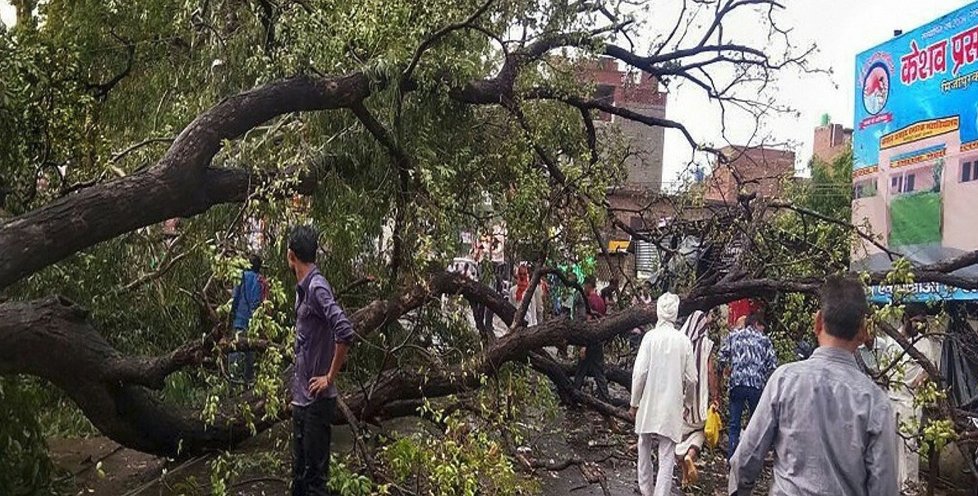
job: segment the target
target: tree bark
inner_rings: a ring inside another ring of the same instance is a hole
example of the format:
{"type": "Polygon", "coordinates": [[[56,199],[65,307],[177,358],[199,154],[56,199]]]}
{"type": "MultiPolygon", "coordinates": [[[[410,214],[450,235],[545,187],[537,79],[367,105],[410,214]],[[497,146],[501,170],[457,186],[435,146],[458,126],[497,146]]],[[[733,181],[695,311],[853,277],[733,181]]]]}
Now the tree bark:
{"type": "MultiPolygon", "coordinates": [[[[141,451],[169,457],[187,456],[210,450],[226,449],[253,435],[250,426],[241,419],[219,418],[214,426],[201,421],[199,412],[176,408],[161,401],[151,390],[163,389],[167,375],[185,367],[199,364],[212,357],[214,344],[219,344],[220,333],[211,333],[204,339],[186,344],[166,355],[158,357],[133,357],[124,355],[109,344],[87,321],[87,311],[64,298],[54,297],[40,300],[0,303],[0,374],[30,374],[47,380],[67,394],[102,433],[120,444],[141,451]]],[[[390,300],[378,300],[350,315],[358,334],[364,336],[444,293],[463,294],[479,301],[511,321],[514,310],[493,290],[456,274],[439,273],[390,300]]],[[[283,412],[273,412],[270,418],[264,419],[265,408],[261,398],[252,398],[247,400],[256,414],[255,428],[260,432],[275,423],[283,412]]],[[[379,409],[397,399],[397,395],[381,396],[373,399],[379,409]]],[[[286,382],[291,376],[291,370],[282,375],[286,382]]],[[[397,416],[404,412],[394,409],[390,415],[397,416]]]]}
{"type": "Polygon", "coordinates": [[[228,98],[199,116],[184,129],[158,163],[146,171],[78,191],[0,225],[0,290],[24,277],[90,246],[136,229],[175,217],[188,217],[204,212],[215,204],[240,200],[243,175],[234,171],[207,168],[225,140],[235,138],[255,126],[284,113],[349,107],[367,96],[370,92],[367,77],[360,73],[329,78],[300,76],[275,82],[228,98]]]}
{"type": "MultiPolygon", "coordinates": [[[[120,444],[145,452],[174,457],[227,448],[253,435],[244,421],[223,418],[209,426],[199,419],[199,412],[183,411],[161,402],[151,390],[162,388],[167,375],[184,367],[198,364],[211,355],[216,340],[211,336],[199,342],[187,344],[162,357],[128,357],[115,350],[87,321],[87,312],[66,299],[54,297],[41,300],[0,303],[0,374],[31,374],[45,379],[66,392],[100,431],[120,444]]],[[[372,390],[347,395],[344,399],[358,418],[376,422],[381,419],[415,414],[420,400],[467,392],[481,387],[484,377],[493,377],[506,362],[527,363],[550,378],[564,397],[620,419],[623,414],[619,409],[566,388],[567,375],[562,365],[534,351],[564,342],[580,345],[602,342],[634,328],[655,322],[655,305],[637,305],[607,317],[588,321],[554,319],[532,327],[515,326],[512,331],[457,367],[416,373],[401,369],[384,374],[372,390]]],[[[438,272],[387,300],[375,301],[349,315],[359,336],[365,336],[443,294],[459,294],[490,309],[511,325],[517,309],[489,287],[454,273],[438,272]]],[[[741,298],[779,291],[815,291],[812,283],[754,280],[700,287],[682,300],[680,313],[687,314],[741,298]]],[[[249,400],[257,413],[259,432],[275,422],[281,411],[264,420],[264,404],[257,398],[249,400]]],[[[629,379],[624,371],[616,382],[624,383],[629,379]]],[[[289,380],[291,372],[285,372],[283,380],[289,380]]]]}
{"type": "MultiPolygon", "coordinates": [[[[199,415],[163,404],[153,393],[145,388],[123,380],[117,374],[121,366],[133,360],[124,356],[103,339],[86,321],[87,312],[62,297],[26,302],[13,302],[0,305],[0,357],[0,374],[25,373],[44,378],[65,392],[103,434],[125,446],[144,452],[173,457],[228,447],[251,436],[251,430],[244,422],[224,419],[211,426],[199,419],[199,415]]],[[[271,420],[258,421],[256,427],[261,430],[272,424],[271,420]]]]}
{"type": "MultiPolygon", "coordinates": [[[[53,297],[40,300],[0,303],[0,374],[28,374],[43,378],[64,391],[103,434],[127,447],[168,457],[185,456],[205,451],[230,447],[252,435],[249,426],[241,420],[219,419],[214,426],[199,420],[199,413],[175,408],[160,401],[152,391],[163,387],[166,376],[183,367],[199,363],[212,353],[214,335],[195,343],[189,343],[162,357],[132,357],[124,355],[109,344],[88,322],[86,310],[63,298],[53,297]]],[[[432,371],[428,378],[403,371],[385,378],[372,396],[353,395],[346,401],[360,417],[381,418],[413,413],[413,409],[385,408],[407,400],[442,396],[479,387],[482,374],[492,375],[505,362],[524,358],[531,349],[564,340],[579,343],[609,336],[621,329],[632,328],[636,321],[655,317],[647,308],[635,310],[630,317],[594,322],[588,326],[572,325],[570,321],[554,321],[540,328],[520,328],[494,345],[462,370],[432,371]]],[[[391,299],[375,301],[350,315],[358,335],[364,336],[442,294],[461,294],[488,307],[509,323],[517,311],[492,289],[457,274],[438,273],[391,299]]],[[[259,432],[275,422],[277,414],[257,422],[259,432]]],[[[260,420],[265,408],[259,398],[251,402],[260,420]]]]}

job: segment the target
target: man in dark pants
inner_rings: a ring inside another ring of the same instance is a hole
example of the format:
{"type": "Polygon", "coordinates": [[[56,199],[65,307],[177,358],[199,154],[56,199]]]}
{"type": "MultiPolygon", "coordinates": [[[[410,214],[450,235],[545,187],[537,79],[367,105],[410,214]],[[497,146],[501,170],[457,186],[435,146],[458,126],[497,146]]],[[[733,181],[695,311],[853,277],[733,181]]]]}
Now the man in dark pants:
{"type": "MultiPolygon", "coordinates": [[[[575,390],[581,390],[586,375],[590,374],[594,377],[599,398],[606,402],[610,402],[607,380],[604,373],[603,354],[603,343],[594,343],[580,350],[580,359],[575,374],[575,381],[574,386],[575,390]]],[[[589,320],[605,316],[608,311],[604,300],[596,290],[596,281],[593,275],[585,278],[584,289],[589,309],[585,318],[589,320]]],[[[582,308],[581,314],[586,311],[582,308]]]]}
{"type": "Polygon", "coordinates": [[[293,496],[325,496],[329,469],[331,425],[336,405],[337,390],[335,382],[354,336],[352,326],[341,307],[337,303],[332,289],[315,265],[315,258],[318,248],[318,236],[315,230],[307,226],[293,228],[289,237],[287,260],[298,281],[296,292],[296,334],[294,375],[291,387],[293,415],[293,496]]]}
{"type": "Polygon", "coordinates": [[[729,444],[728,459],[732,456],[739,442],[742,416],[746,407],[750,416],[756,408],[767,380],[777,366],[777,360],[771,340],[763,334],[764,328],[763,317],[758,313],[754,313],[747,317],[744,329],[732,331],[724,340],[719,353],[719,361],[722,367],[729,366],[730,373],[729,386],[730,409],[729,444]]]}

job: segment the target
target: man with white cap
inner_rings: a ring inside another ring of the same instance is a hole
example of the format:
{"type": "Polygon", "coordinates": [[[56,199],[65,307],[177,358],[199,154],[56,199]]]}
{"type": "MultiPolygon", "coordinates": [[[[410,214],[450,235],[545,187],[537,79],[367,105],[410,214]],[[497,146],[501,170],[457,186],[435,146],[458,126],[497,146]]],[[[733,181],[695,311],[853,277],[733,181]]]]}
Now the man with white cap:
{"type": "Polygon", "coordinates": [[[631,414],[635,419],[635,429],[638,436],[638,482],[642,496],[667,496],[671,494],[673,472],[675,465],[675,446],[682,438],[683,426],[684,388],[696,381],[696,369],[691,340],[675,327],[680,301],[678,296],[668,292],[659,297],[657,304],[657,325],[643,337],[632,374],[631,414]],[[658,478],[652,466],[651,454],[653,446],[658,446],[658,478]]]}

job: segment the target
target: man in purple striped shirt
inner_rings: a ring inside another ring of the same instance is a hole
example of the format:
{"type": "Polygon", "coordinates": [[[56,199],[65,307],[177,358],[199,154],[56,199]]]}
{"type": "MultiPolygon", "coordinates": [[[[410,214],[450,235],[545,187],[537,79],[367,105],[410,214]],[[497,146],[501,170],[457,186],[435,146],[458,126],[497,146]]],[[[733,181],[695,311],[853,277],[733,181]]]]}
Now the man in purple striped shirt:
{"type": "Polygon", "coordinates": [[[315,265],[315,258],[318,248],[318,235],[312,227],[301,226],[293,229],[289,237],[287,260],[298,282],[296,289],[296,334],[294,375],[291,387],[293,416],[293,496],[325,496],[329,469],[331,426],[338,394],[335,382],[354,336],[352,325],[337,302],[332,289],[315,265]]]}

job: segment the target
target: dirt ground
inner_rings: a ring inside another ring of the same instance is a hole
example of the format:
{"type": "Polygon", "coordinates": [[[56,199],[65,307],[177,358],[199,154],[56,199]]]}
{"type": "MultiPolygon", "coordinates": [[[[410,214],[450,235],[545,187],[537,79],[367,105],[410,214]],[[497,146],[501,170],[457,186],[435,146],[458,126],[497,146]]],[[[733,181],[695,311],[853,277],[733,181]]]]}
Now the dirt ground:
{"type": "MultiPolygon", "coordinates": [[[[634,436],[629,434],[628,426],[618,423],[613,430],[606,420],[589,411],[571,410],[566,412],[551,427],[531,438],[521,452],[526,458],[547,463],[555,463],[575,456],[582,462],[554,472],[539,468],[533,472],[540,480],[544,495],[637,495],[634,436]]],[[[192,494],[197,491],[206,492],[208,488],[210,455],[180,462],[170,461],[124,448],[105,438],[96,437],[87,439],[50,440],[51,452],[58,466],[74,477],[68,481],[70,494],[99,496],[104,495],[146,496],[192,494]]],[[[231,494],[242,495],[284,496],[288,494],[287,481],[278,474],[243,473],[232,483],[231,494]]],[[[677,489],[675,494],[704,495],[722,495],[726,482],[723,472],[722,457],[709,455],[703,464],[700,483],[681,492],[677,489]]],[[[288,437],[287,424],[282,424],[237,448],[236,453],[264,452],[288,437]]],[[[334,431],[336,439],[334,446],[338,452],[350,449],[350,432],[339,427],[334,431]]],[[[286,463],[290,454],[283,452],[286,463]]]]}
{"type": "MultiPolygon", "coordinates": [[[[559,471],[537,469],[532,473],[541,481],[543,495],[600,496],[628,496],[637,495],[635,439],[628,426],[621,423],[611,424],[590,410],[564,410],[555,422],[526,441],[520,452],[526,459],[546,463],[557,463],[574,456],[579,462],[559,471]]],[[[148,496],[209,494],[209,463],[214,456],[205,456],[183,461],[170,461],[124,448],[105,438],[96,437],[87,439],[51,440],[49,444],[54,460],[66,473],[67,494],[101,496],[148,496]]],[[[708,450],[700,464],[700,480],[696,485],[680,489],[677,483],[674,495],[720,496],[726,494],[726,470],[722,452],[708,450]]],[[[231,483],[229,494],[252,496],[284,496],[288,494],[288,482],[281,471],[274,474],[245,471],[231,483]]],[[[264,456],[281,451],[281,461],[287,468],[290,455],[287,449],[280,449],[288,439],[288,423],[283,423],[238,447],[234,453],[264,456]]],[[[334,432],[334,453],[348,452],[352,446],[352,437],[346,428],[336,428],[334,432]]],[[[400,424],[386,427],[402,432],[411,428],[413,420],[403,420],[400,424]]],[[[767,494],[769,469],[754,494],[767,494]]],[[[954,496],[971,495],[966,491],[938,491],[937,495],[954,496]]]]}

